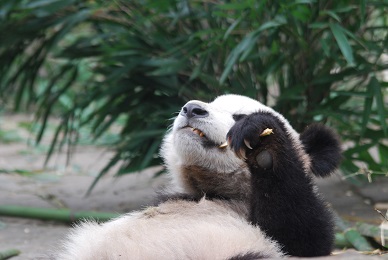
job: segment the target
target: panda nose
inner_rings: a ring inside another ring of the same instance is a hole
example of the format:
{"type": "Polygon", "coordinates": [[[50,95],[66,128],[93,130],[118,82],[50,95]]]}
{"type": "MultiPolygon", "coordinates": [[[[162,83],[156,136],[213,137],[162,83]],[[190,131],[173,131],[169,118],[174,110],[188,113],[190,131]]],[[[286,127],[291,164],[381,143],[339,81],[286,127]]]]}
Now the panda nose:
{"type": "Polygon", "coordinates": [[[180,114],[188,118],[188,119],[193,118],[203,118],[208,116],[209,114],[207,111],[200,106],[196,104],[192,104],[188,103],[190,104],[186,104],[182,109],[180,114]]]}

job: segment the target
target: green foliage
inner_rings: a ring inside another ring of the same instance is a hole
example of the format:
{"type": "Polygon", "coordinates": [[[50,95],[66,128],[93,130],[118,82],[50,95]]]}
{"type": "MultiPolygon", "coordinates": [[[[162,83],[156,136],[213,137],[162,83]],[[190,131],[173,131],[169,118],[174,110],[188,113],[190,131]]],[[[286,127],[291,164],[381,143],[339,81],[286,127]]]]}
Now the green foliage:
{"type": "Polygon", "coordinates": [[[382,73],[388,66],[387,56],[388,34],[387,1],[322,1],[306,0],[254,1],[250,0],[208,1],[169,0],[163,1],[137,0],[133,1],[51,0],[1,0],[0,8],[0,96],[5,103],[12,95],[16,109],[37,107],[37,119],[43,123],[37,138],[38,143],[44,133],[48,116],[54,114],[61,116],[62,123],[58,126],[50,154],[59,146],[76,143],[80,129],[87,125],[91,126],[91,133],[96,140],[120,118],[125,120],[118,140],[115,145],[116,154],[100,175],[117,163],[124,162],[118,174],[134,171],[160,163],[156,153],[169,121],[186,101],[193,99],[210,100],[221,93],[238,93],[255,98],[279,111],[299,130],[313,121],[322,121],[337,129],[347,146],[343,168],[345,174],[353,174],[364,168],[374,172],[388,172],[387,123],[386,96],[388,84],[382,73]],[[377,149],[378,158],[371,156],[371,148],[377,149]]]}

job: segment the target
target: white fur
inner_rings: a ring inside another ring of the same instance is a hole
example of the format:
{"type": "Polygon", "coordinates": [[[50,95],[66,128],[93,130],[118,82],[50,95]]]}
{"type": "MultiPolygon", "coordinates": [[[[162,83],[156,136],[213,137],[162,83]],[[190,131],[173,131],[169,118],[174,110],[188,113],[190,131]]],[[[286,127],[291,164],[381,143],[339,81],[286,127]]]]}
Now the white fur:
{"type": "Polygon", "coordinates": [[[171,201],[156,207],[151,207],[141,211],[132,213],[101,225],[94,222],[85,222],[73,230],[64,246],[64,250],[58,255],[57,259],[68,260],[78,259],[83,260],[162,259],[176,260],[185,259],[226,259],[241,253],[254,252],[262,252],[271,257],[280,257],[282,254],[277,244],[264,236],[260,229],[249,224],[231,205],[202,199],[199,203],[184,201],[171,201]]]}

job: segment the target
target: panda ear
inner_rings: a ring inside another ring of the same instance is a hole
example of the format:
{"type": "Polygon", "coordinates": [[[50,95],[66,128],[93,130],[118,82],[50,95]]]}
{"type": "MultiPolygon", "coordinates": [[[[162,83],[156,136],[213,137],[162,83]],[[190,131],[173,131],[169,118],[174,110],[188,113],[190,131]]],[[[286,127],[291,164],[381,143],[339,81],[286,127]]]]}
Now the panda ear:
{"type": "Polygon", "coordinates": [[[312,171],[316,176],[323,177],[329,176],[339,165],[342,159],[342,154],[340,141],[338,135],[331,129],[321,124],[315,124],[308,126],[300,136],[300,138],[308,155],[310,156],[311,160],[311,164],[310,166],[312,171]]]}

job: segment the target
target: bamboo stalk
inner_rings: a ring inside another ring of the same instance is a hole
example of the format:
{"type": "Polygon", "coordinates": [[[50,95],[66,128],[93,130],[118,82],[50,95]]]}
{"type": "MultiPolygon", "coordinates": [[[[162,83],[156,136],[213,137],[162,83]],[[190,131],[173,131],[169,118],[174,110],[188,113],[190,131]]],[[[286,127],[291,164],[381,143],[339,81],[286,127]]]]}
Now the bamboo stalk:
{"type": "Polygon", "coordinates": [[[18,255],[20,254],[20,251],[16,249],[7,249],[9,250],[1,251],[0,254],[0,260],[5,260],[18,255]]]}
{"type": "Polygon", "coordinates": [[[374,249],[371,245],[366,239],[366,238],[361,235],[359,231],[358,231],[347,222],[342,219],[338,214],[335,214],[335,217],[336,225],[344,234],[344,236],[348,242],[352,244],[355,249],[361,251],[373,251],[374,249]]]}
{"type": "Polygon", "coordinates": [[[0,216],[5,216],[16,217],[37,219],[44,220],[50,220],[64,222],[75,222],[84,219],[94,219],[103,222],[108,220],[119,216],[120,215],[116,213],[103,212],[87,211],[73,211],[66,209],[51,209],[47,208],[25,207],[9,205],[0,205],[0,216]]]}
{"type": "Polygon", "coordinates": [[[336,233],[335,236],[335,247],[338,248],[353,248],[353,246],[345,237],[343,233],[336,233]]]}

